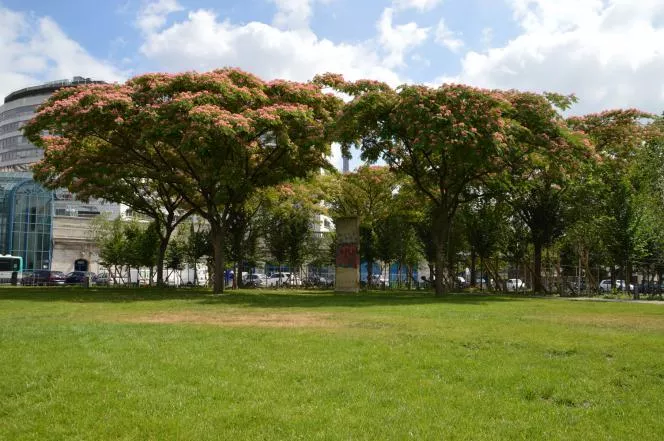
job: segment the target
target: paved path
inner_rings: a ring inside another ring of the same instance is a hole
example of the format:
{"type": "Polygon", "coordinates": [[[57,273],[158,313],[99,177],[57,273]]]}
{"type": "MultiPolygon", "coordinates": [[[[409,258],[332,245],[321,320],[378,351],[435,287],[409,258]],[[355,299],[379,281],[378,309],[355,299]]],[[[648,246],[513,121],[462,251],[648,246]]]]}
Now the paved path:
{"type": "Polygon", "coordinates": [[[621,299],[608,299],[600,298],[578,297],[569,297],[571,298],[563,297],[558,298],[566,300],[582,301],[586,301],[609,302],[634,303],[653,304],[664,305],[664,300],[643,300],[621,299]]]}

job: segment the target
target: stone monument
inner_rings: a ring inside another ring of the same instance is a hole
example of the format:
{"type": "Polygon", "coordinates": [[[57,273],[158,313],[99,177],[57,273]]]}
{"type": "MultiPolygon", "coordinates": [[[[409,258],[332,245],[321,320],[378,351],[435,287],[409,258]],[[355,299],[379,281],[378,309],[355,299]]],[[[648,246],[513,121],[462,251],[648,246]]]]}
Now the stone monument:
{"type": "Polygon", "coordinates": [[[359,219],[356,217],[347,217],[335,219],[337,241],[336,256],[335,287],[335,291],[340,292],[359,292],[359,287],[360,262],[359,247],[360,238],[359,235],[359,219]]]}

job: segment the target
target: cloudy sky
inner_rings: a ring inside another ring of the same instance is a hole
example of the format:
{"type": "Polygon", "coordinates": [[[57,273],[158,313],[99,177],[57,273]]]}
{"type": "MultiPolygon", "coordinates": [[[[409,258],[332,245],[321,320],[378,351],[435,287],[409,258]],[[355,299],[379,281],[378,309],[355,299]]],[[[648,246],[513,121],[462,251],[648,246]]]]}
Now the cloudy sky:
{"type": "Polygon", "coordinates": [[[572,112],[584,113],[619,107],[635,107],[660,114],[664,109],[664,0],[116,0],[0,0],[0,96],[32,84],[80,75],[119,82],[135,74],[158,71],[206,70],[224,66],[238,66],[268,79],[278,77],[304,81],[323,71],[339,72],[352,79],[367,77],[386,81],[391,84],[461,82],[486,87],[574,93],[581,99],[572,112]]]}

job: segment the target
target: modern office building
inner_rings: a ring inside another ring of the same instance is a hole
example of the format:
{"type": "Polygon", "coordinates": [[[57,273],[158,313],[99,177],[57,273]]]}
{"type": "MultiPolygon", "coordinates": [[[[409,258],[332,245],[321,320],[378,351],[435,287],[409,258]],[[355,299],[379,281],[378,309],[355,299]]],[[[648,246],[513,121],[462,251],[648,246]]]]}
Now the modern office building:
{"type": "Polygon", "coordinates": [[[15,91],[8,95],[0,109],[0,253],[22,256],[25,269],[47,269],[70,271],[75,269],[97,271],[97,252],[90,233],[90,220],[98,214],[106,212],[113,216],[120,215],[120,206],[97,200],[86,203],[76,200],[72,194],[65,190],[48,191],[33,180],[29,167],[43,157],[41,149],[31,144],[21,133],[21,129],[31,118],[37,108],[55,91],[63,87],[68,87],[89,83],[101,83],[87,78],[75,77],[71,80],[56,81],[15,91]]]}
{"type": "Polygon", "coordinates": [[[24,269],[50,269],[68,272],[74,269],[96,271],[98,258],[96,246],[93,241],[90,220],[97,215],[105,212],[111,217],[120,216],[120,206],[98,200],[85,203],[76,200],[69,192],[62,190],[51,191],[44,188],[33,180],[30,172],[0,172],[0,253],[23,257],[24,269]]]}
{"type": "Polygon", "coordinates": [[[98,81],[94,81],[88,78],[75,77],[71,80],[63,80],[55,81],[36,86],[29,87],[12,92],[4,99],[4,103],[0,108],[0,171],[29,171],[30,165],[40,160],[43,155],[42,151],[27,140],[21,133],[21,129],[25,123],[31,119],[36,109],[55,91],[63,87],[69,87],[89,83],[102,83],[98,81]]]}

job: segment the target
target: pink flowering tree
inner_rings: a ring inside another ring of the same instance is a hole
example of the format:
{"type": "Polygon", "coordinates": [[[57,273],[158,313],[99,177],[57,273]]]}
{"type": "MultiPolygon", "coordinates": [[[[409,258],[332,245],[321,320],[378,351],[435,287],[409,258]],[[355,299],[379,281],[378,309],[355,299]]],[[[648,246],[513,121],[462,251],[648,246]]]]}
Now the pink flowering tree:
{"type": "MultiPolygon", "coordinates": [[[[491,188],[504,192],[511,171],[516,167],[531,166],[541,157],[555,150],[540,132],[553,126],[564,131],[564,125],[542,112],[542,100],[521,105],[519,101],[528,97],[516,92],[500,92],[460,85],[448,84],[435,88],[418,85],[406,85],[393,89],[386,84],[367,80],[348,82],[338,75],[327,74],[317,77],[316,81],[350,95],[353,99],[347,105],[338,121],[336,135],[346,149],[355,144],[361,148],[363,158],[372,161],[382,158],[393,171],[411,178],[415,187],[426,199],[430,207],[430,229],[435,248],[435,286],[437,295],[443,295],[447,288],[444,282],[447,250],[454,216],[461,205],[481,197],[491,188]]],[[[451,282],[453,274],[447,274],[447,280],[451,282]]]]}
{"type": "Polygon", "coordinates": [[[223,292],[224,250],[226,230],[233,208],[242,205],[257,189],[278,184],[294,177],[306,176],[315,170],[329,165],[326,160],[330,147],[328,127],[342,104],[339,98],[321,92],[321,85],[280,81],[266,82],[255,76],[237,69],[226,68],[204,73],[152,74],[138,76],[121,85],[87,85],[60,91],[44,104],[26,131],[32,140],[45,146],[45,161],[37,166],[37,171],[57,175],[70,173],[72,182],[80,178],[76,170],[49,163],[49,158],[57,151],[85,152],[90,165],[108,170],[126,166],[134,176],[168,184],[170,189],[182,198],[184,205],[209,222],[214,251],[214,292],[223,292]],[[58,140],[41,136],[46,131],[58,140]]]}
{"type": "Polygon", "coordinates": [[[513,126],[511,141],[519,153],[515,157],[504,190],[505,198],[515,214],[527,227],[533,248],[532,287],[534,292],[543,292],[547,289],[542,282],[542,255],[544,247],[552,244],[555,239],[563,235],[569,219],[569,190],[598,158],[592,145],[583,132],[570,128],[559,111],[567,109],[577,100],[574,96],[564,96],[550,93],[540,94],[516,91],[508,91],[503,94],[512,104],[511,119],[519,125],[513,126]]]}
{"type": "MultiPolygon", "coordinates": [[[[44,159],[33,167],[34,178],[48,188],[66,188],[82,200],[97,198],[127,205],[135,212],[150,218],[154,223],[159,239],[156,262],[157,285],[163,285],[163,266],[166,250],[170,239],[177,226],[193,213],[193,209],[185,206],[183,197],[166,181],[149,177],[143,166],[120,154],[108,155],[100,139],[90,137],[80,138],[78,134],[42,135],[43,130],[48,130],[52,133],[59,133],[51,124],[54,120],[50,113],[41,113],[24,129],[26,135],[36,144],[45,149],[44,159]]],[[[140,127],[126,127],[126,136],[134,138],[140,137],[140,127]]],[[[72,91],[62,91],[66,95],[72,91]]],[[[106,86],[113,89],[117,86],[106,86]]]]}
{"type": "Polygon", "coordinates": [[[316,78],[320,83],[350,95],[354,98],[345,108],[337,126],[337,135],[345,149],[356,143],[361,149],[363,158],[372,161],[382,158],[393,171],[411,178],[417,190],[423,194],[430,205],[432,213],[430,227],[436,251],[435,274],[436,295],[443,295],[449,286],[445,282],[446,255],[453,219],[459,206],[475,197],[473,190],[489,177],[505,170],[512,156],[508,129],[512,123],[506,115],[511,108],[510,102],[498,93],[459,85],[447,85],[437,88],[414,85],[404,85],[395,90],[383,83],[366,80],[347,82],[339,75],[327,74],[316,78]]]}

